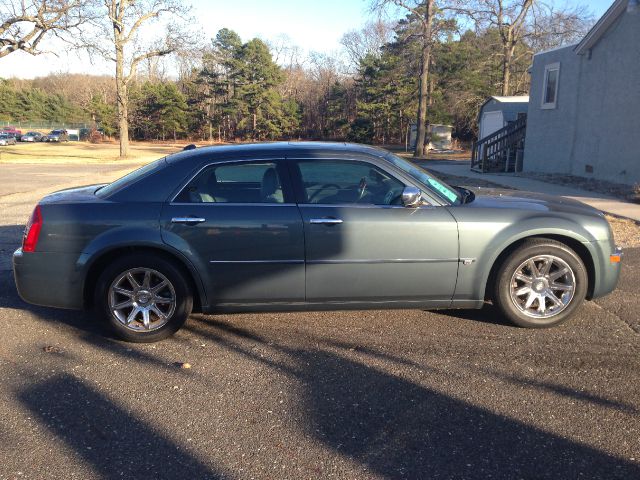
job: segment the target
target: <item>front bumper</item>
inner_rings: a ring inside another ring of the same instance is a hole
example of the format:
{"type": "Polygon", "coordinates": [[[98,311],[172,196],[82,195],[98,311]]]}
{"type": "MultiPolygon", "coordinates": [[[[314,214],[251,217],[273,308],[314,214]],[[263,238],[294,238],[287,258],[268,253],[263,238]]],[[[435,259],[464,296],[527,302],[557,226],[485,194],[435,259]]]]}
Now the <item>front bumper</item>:
{"type": "Polygon", "coordinates": [[[13,255],[13,266],[14,278],[19,295],[27,303],[51,307],[74,309],[83,309],[83,295],[81,277],[76,266],[78,254],[73,254],[53,252],[34,252],[24,253],[20,247],[13,255]]]}
{"type": "Polygon", "coordinates": [[[591,298],[596,298],[604,296],[612,292],[617,286],[619,280],[621,269],[621,263],[619,259],[622,255],[621,249],[615,246],[613,240],[603,240],[605,241],[594,242],[590,244],[595,250],[593,257],[595,274],[593,289],[591,298]],[[618,261],[611,261],[616,257],[618,257],[618,261]]]}

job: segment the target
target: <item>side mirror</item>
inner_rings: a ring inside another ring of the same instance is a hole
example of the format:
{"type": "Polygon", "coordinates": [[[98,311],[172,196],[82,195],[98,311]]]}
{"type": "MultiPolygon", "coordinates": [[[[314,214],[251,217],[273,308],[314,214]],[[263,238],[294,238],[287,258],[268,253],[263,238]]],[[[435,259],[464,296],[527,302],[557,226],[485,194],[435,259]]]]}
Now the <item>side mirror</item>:
{"type": "Polygon", "coordinates": [[[415,187],[410,186],[406,186],[402,193],[402,203],[405,207],[412,208],[418,207],[422,202],[422,194],[421,190],[415,187]]]}

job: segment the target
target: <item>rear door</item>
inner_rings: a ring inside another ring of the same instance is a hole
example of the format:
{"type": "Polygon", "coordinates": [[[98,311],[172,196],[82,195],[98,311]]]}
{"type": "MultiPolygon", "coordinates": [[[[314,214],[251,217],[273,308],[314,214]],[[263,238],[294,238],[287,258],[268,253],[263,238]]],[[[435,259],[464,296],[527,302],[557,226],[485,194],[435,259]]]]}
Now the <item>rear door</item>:
{"type": "Polygon", "coordinates": [[[182,251],[193,260],[203,277],[210,305],[286,302],[304,302],[304,238],[301,217],[293,198],[288,171],[281,159],[220,162],[207,166],[200,171],[163,210],[161,221],[164,241],[182,251]]]}
{"type": "Polygon", "coordinates": [[[308,302],[377,302],[404,301],[446,303],[454,294],[458,265],[458,242],[457,223],[445,207],[429,206],[409,209],[401,205],[401,193],[406,183],[379,165],[362,160],[326,159],[300,159],[291,161],[292,174],[296,187],[296,193],[303,219],[306,242],[306,285],[308,302]]]}

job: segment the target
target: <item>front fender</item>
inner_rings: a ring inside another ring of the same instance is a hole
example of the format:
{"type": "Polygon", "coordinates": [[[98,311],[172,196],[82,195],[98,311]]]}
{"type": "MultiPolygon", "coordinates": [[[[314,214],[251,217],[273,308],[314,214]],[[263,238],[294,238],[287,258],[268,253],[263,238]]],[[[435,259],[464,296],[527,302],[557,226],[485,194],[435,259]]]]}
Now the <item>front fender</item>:
{"type": "Polygon", "coordinates": [[[497,221],[488,226],[484,222],[484,229],[480,229],[478,224],[470,222],[459,222],[460,248],[460,257],[464,259],[475,259],[471,264],[461,264],[455,296],[456,299],[470,299],[477,300],[484,299],[487,282],[494,264],[505,250],[516,243],[530,237],[539,236],[562,236],[581,243],[588,251],[593,263],[595,263],[596,250],[594,247],[595,237],[577,221],[567,218],[539,216],[529,218],[508,222],[497,221]]]}

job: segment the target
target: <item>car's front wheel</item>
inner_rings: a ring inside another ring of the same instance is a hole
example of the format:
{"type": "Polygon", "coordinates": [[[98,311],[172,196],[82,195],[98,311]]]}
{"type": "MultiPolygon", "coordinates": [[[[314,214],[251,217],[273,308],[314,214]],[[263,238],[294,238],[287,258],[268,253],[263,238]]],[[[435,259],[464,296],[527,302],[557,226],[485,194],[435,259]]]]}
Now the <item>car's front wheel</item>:
{"type": "Polygon", "coordinates": [[[173,335],[185,322],[192,310],[193,297],[184,274],[175,263],[160,256],[145,253],[122,257],[108,266],[99,277],[96,288],[96,305],[119,337],[132,342],[155,342],[173,335]]]}
{"type": "Polygon", "coordinates": [[[588,284],[588,276],[584,264],[578,255],[565,244],[549,239],[532,239],[525,242],[508,256],[499,268],[496,279],[493,301],[501,312],[512,322],[518,326],[530,328],[543,328],[557,325],[570,318],[583,301],[586,295],[588,284]]]}

